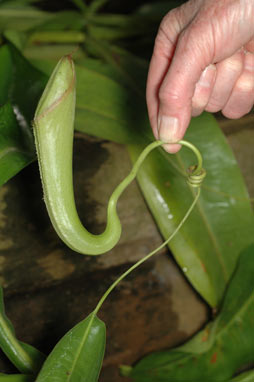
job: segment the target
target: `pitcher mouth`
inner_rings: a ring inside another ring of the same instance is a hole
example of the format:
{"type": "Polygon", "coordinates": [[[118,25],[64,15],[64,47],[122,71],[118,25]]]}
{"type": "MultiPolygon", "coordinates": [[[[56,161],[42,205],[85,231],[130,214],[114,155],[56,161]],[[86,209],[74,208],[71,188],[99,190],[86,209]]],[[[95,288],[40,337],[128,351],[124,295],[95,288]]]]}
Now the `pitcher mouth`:
{"type": "Polygon", "coordinates": [[[51,111],[74,89],[76,78],[74,64],[71,58],[71,55],[66,55],[60,60],[52,74],[46,87],[42,95],[36,110],[34,119],[38,121],[51,111]],[[62,68],[67,64],[70,65],[71,71],[62,68]],[[61,75],[61,71],[64,73],[61,75]],[[54,87],[51,85],[54,84],[54,87]]]}

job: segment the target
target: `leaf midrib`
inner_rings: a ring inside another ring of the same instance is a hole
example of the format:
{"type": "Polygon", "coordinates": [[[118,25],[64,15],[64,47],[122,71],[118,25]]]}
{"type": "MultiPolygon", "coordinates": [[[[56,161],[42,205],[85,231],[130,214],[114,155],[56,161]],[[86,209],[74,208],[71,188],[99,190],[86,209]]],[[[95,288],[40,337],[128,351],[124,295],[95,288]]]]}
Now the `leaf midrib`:
{"type": "Polygon", "coordinates": [[[83,339],[80,344],[78,348],[78,351],[76,352],[76,356],[74,357],[72,366],[70,370],[69,369],[69,374],[67,378],[67,382],[70,382],[72,377],[73,372],[76,365],[80,356],[81,352],[85,342],[88,337],[90,329],[96,316],[94,315],[96,314],[92,313],[92,316],[88,325],[85,332],[83,339]]]}
{"type": "Polygon", "coordinates": [[[27,155],[27,153],[18,148],[13,146],[14,147],[9,147],[1,151],[0,152],[0,160],[4,157],[13,152],[17,152],[24,155],[27,155]]]}

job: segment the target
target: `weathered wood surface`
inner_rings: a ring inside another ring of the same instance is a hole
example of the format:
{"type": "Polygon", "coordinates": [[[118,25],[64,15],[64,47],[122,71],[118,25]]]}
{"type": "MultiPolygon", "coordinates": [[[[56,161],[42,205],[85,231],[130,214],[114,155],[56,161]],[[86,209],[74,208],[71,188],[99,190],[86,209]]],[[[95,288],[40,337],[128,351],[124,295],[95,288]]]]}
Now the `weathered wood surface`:
{"type": "MultiPolygon", "coordinates": [[[[5,289],[7,313],[14,323],[19,338],[35,345],[45,352],[49,352],[58,339],[72,326],[88,314],[111,282],[132,263],[160,244],[162,240],[135,182],[126,190],[119,203],[119,213],[123,226],[123,235],[118,245],[110,253],[97,257],[87,257],[77,254],[70,250],[59,240],[50,223],[43,202],[37,165],[34,163],[0,189],[0,280],[5,289]]],[[[141,356],[151,351],[176,345],[184,341],[202,326],[207,318],[207,307],[194,292],[165,249],[161,254],[136,271],[122,283],[106,302],[101,310],[100,317],[107,323],[107,349],[103,372],[100,380],[104,382],[116,382],[127,381],[118,375],[117,365],[124,363],[132,363],[141,356]]],[[[77,208],[81,218],[90,231],[97,233],[103,230],[105,223],[107,201],[113,189],[127,173],[130,168],[130,161],[123,146],[111,143],[88,139],[83,136],[77,135],[75,143],[74,177],[77,208]]],[[[251,194],[254,195],[253,170],[254,150],[250,148],[254,142],[253,115],[237,121],[219,121],[227,135],[241,166],[251,194]]],[[[0,365],[0,370],[12,370],[2,355],[0,365]]]]}

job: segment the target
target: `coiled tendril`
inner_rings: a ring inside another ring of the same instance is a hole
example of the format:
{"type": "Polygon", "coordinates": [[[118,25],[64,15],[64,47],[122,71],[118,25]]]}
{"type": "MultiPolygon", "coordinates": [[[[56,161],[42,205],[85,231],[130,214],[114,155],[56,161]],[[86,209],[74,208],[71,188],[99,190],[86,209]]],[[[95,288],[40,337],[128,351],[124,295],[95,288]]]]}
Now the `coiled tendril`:
{"type": "Polygon", "coordinates": [[[179,140],[177,143],[181,145],[185,146],[191,149],[196,156],[198,162],[197,165],[193,165],[188,168],[187,171],[187,183],[192,187],[197,188],[201,187],[203,181],[206,175],[206,170],[202,167],[203,165],[203,160],[200,152],[194,145],[187,141],[183,140],[179,140]]]}
{"type": "Polygon", "coordinates": [[[197,166],[195,165],[192,166],[190,166],[187,171],[187,183],[191,186],[195,188],[198,187],[200,187],[206,175],[206,170],[202,168],[200,172],[196,174],[196,170],[197,166]]]}

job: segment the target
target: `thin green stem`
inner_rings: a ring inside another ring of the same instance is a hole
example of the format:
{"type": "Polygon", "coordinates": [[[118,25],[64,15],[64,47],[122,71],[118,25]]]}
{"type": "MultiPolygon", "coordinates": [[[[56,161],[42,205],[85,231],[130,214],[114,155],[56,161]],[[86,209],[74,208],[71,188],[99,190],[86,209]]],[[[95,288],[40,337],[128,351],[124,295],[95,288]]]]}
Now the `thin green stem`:
{"type": "Polygon", "coordinates": [[[118,199],[127,186],[133,181],[136,176],[139,169],[145,159],[150,152],[157,147],[158,147],[164,144],[164,142],[160,141],[155,141],[147,146],[141,153],[136,161],[133,166],[130,172],[115,189],[110,198],[109,206],[112,203],[116,204],[118,199]]]}
{"type": "Polygon", "coordinates": [[[185,215],[175,230],[166,241],[165,241],[158,247],[136,263],[120,276],[108,289],[102,297],[96,307],[94,311],[94,315],[96,315],[105,300],[111,292],[119,283],[121,281],[134,270],[147,260],[157,253],[170,242],[180,229],[189,216],[196,204],[200,195],[200,188],[197,188],[197,193],[195,197],[193,202],[185,215]]]}
{"type": "MultiPolygon", "coordinates": [[[[197,188],[197,192],[193,202],[183,218],[175,230],[166,241],[165,241],[158,247],[136,263],[120,276],[108,289],[102,297],[96,307],[93,313],[94,317],[97,313],[105,300],[111,292],[119,283],[122,280],[134,270],[147,260],[157,253],[170,242],[180,229],[189,216],[196,204],[199,198],[200,194],[200,187],[203,177],[200,182],[196,186],[195,182],[192,186],[197,188]]],[[[142,163],[148,154],[155,148],[165,144],[165,142],[159,140],[152,143],[145,148],[141,153],[128,176],[121,182],[112,195],[115,204],[122,192],[127,186],[135,177],[142,163]]],[[[184,140],[181,140],[175,143],[177,143],[187,147],[193,151],[196,156],[197,160],[197,164],[194,170],[188,175],[190,179],[194,176],[198,176],[204,171],[202,167],[202,156],[200,152],[194,145],[189,142],[184,140]]]]}
{"type": "Polygon", "coordinates": [[[199,150],[191,143],[187,141],[183,140],[179,140],[177,143],[187,147],[191,149],[194,153],[196,156],[198,163],[194,171],[193,170],[193,175],[197,175],[198,174],[202,171],[203,161],[202,156],[199,150]]]}
{"type": "MultiPolygon", "coordinates": [[[[141,165],[149,153],[156,148],[165,144],[165,142],[160,140],[158,140],[148,145],[141,153],[127,177],[120,183],[114,191],[110,199],[110,204],[111,202],[115,204],[116,204],[118,199],[122,193],[125,188],[129,185],[136,176],[139,169],[141,165]]],[[[196,156],[197,160],[197,164],[195,169],[192,173],[192,175],[194,175],[199,174],[202,170],[202,157],[200,152],[194,145],[187,141],[183,140],[182,140],[177,142],[177,143],[185,146],[189,148],[193,151],[196,156]]]]}

